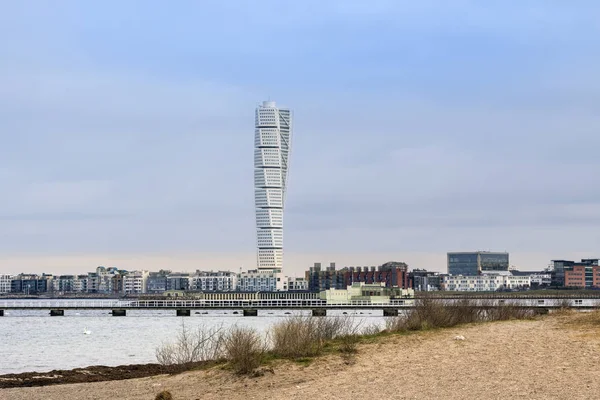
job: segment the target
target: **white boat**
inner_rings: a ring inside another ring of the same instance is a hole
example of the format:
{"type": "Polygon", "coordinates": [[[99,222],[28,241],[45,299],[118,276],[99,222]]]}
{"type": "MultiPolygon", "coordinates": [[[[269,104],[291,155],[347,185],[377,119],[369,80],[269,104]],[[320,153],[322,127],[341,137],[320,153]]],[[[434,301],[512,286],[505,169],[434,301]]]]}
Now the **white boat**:
{"type": "Polygon", "coordinates": [[[87,327],[85,327],[83,332],[85,336],[86,335],[90,335],[92,332],[90,330],[89,331],[87,327]]]}

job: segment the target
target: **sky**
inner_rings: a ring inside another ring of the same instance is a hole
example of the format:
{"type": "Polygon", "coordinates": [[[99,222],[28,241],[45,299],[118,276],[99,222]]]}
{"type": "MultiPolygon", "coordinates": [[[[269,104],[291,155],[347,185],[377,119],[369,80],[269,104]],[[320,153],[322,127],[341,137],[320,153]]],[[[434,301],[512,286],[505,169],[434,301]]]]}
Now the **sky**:
{"type": "Polygon", "coordinates": [[[284,271],[298,276],[315,262],[337,262],[338,266],[378,265],[390,260],[407,262],[410,267],[445,271],[447,251],[493,250],[511,252],[511,264],[525,270],[541,270],[553,259],[600,257],[600,134],[600,52],[600,3],[592,0],[488,0],[356,1],[352,0],[256,1],[104,1],[100,2],[30,0],[0,4],[0,273],[37,272],[69,273],[91,271],[98,265],[114,265],[126,269],[210,270],[256,267],[253,173],[254,108],[267,98],[293,110],[295,121],[284,223],[284,271]]]}

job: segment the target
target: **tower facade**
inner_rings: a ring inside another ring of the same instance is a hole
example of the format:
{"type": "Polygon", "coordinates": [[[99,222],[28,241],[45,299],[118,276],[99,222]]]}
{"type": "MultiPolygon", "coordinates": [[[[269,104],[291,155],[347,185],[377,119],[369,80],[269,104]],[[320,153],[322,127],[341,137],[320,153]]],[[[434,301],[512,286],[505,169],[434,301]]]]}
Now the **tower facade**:
{"type": "Polygon", "coordinates": [[[291,148],[292,124],[292,112],[288,109],[278,108],[275,102],[265,101],[256,109],[255,118],[255,139],[254,172],[256,220],[258,253],[257,258],[257,266],[259,270],[281,270],[283,266],[283,218],[288,170],[288,162],[291,148]]]}

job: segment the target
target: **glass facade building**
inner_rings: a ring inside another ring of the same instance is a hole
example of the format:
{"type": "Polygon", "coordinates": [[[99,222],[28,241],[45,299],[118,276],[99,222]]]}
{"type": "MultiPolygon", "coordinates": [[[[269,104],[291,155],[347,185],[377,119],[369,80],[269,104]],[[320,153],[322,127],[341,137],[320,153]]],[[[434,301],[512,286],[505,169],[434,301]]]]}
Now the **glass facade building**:
{"type": "Polygon", "coordinates": [[[454,252],[447,254],[447,258],[448,274],[455,275],[473,276],[486,272],[490,273],[508,271],[509,267],[509,254],[504,252],[499,253],[491,252],[454,252]]]}

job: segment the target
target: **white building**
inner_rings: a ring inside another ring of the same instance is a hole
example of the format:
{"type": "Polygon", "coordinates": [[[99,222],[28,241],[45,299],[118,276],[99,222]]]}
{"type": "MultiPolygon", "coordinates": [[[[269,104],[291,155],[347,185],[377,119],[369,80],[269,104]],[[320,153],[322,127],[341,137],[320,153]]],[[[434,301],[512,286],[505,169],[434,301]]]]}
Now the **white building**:
{"type": "Polygon", "coordinates": [[[309,290],[309,286],[308,282],[305,278],[293,277],[288,277],[287,280],[287,290],[290,291],[307,291],[309,290]]]}
{"type": "Polygon", "coordinates": [[[147,292],[147,283],[149,275],[149,271],[144,270],[140,271],[133,271],[123,276],[123,292],[127,294],[142,294],[147,292]]]}
{"type": "Polygon", "coordinates": [[[282,272],[275,270],[251,270],[249,271],[240,273],[238,279],[238,291],[245,291],[256,292],[261,291],[282,291],[287,290],[287,278],[283,276],[282,272]]]}
{"type": "Polygon", "coordinates": [[[234,291],[237,289],[238,281],[238,276],[235,272],[225,271],[210,272],[204,271],[197,271],[195,275],[191,279],[191,285],[190,290],[197,291],[234,291]]]}
{"type": "Polygon", "coordinates": [[[13,276],[11,275],[4,274],[0,274],[0,294],[3,293],[10,293],[11,291],[11,287],[13,276]]]}
{"type": "Polygon", "coordinates": [[[441,285],[442,290],[455,291],[496,291],[502,289],[516,289],[529,288],[531,284],[531,276],[516,276],[500,274],[483,275],[471,276],[455,275],[457,276],[449,275],[443,276],[441,285]]]}
{"type": "Polygon", "coordinates": [[[265,101],[256,109],[255,118],[255,138],[254,171],[256,220],[257,230],[257,266],[259,270],[281,270],[283,266],[283,216],[288,170],[288,161],[291,148],[292,124],[292,112],[288,109],[277,108],[275,102],[265,101]]]}

